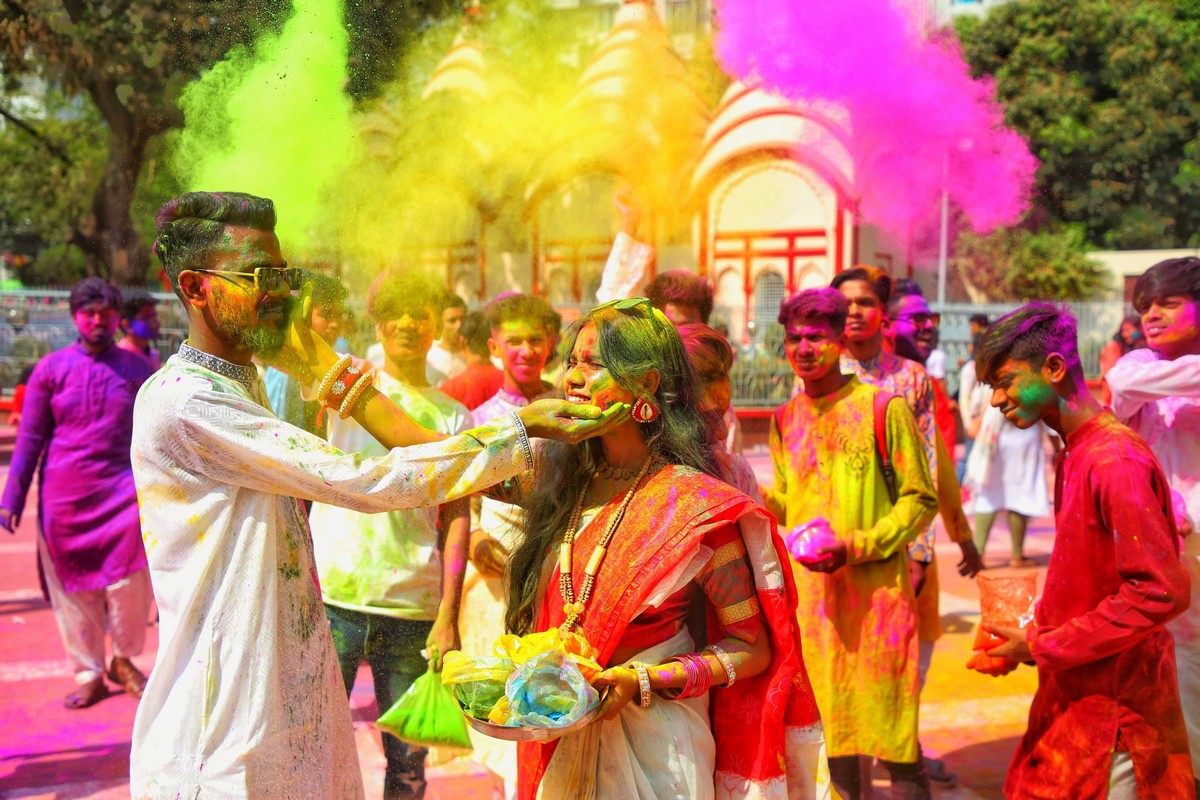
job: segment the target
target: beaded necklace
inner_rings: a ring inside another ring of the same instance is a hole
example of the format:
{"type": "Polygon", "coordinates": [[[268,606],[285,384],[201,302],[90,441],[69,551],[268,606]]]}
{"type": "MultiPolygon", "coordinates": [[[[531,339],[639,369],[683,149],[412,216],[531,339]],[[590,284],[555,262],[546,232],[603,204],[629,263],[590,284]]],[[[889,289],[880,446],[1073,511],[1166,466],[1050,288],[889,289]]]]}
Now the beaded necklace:
{"type": "Polygon", "coordinates": [[[559,627],[562,632],[570,632],[584,613],[586,604],[592,592],[596,575],[612,540],[640,483],[656,459],[652,456],[648,456],[625,495],[619,508],[610,521],[601,540],[593,552],[586,567],[583,585],[577,600],[574,591],[572,571],[573,544],[581,522],[583,505],[593,479],[591,476],[580,494],[569,519],[567,531],[560,546],[559,562],[560,576],[560,592],[564,602],[565,620],[559,627]]]}

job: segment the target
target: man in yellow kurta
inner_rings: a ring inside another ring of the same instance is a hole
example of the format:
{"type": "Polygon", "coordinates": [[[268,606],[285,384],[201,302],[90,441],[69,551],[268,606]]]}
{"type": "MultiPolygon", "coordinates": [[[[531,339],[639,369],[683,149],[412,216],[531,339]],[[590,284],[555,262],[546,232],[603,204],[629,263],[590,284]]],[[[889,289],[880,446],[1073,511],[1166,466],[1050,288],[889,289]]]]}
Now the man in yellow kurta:
{"type": "Polygon", "coordinates": [[[839,365],[848,305],[839,291],[826,288],[803,291],[784,302],[779,319],[785,327],[787,358],[806,388],[773,416],[770,445],[775,469],[775,485],[763,495],[786,531],[822,516],[829,521],[837,542],[819,549],[822,558],[814,563],[792,562],[799,596],[798,619],[802,631],[804,655],[825,727],[833,782],[844,799],[853,800],[861,795],[858,755],[875,756],[886,766],[904,797],[929,798],[929,782],[917,744],[917,626],[915,600],[907,565],[907,545],[923,531],[937,512],[937,498],[915,419],[902,399],[887,403],[885,418],[887,448],[895,468],[896,502],[891,501],[875,442],[874,403],[878,389],[841,372],[839,365]]]}

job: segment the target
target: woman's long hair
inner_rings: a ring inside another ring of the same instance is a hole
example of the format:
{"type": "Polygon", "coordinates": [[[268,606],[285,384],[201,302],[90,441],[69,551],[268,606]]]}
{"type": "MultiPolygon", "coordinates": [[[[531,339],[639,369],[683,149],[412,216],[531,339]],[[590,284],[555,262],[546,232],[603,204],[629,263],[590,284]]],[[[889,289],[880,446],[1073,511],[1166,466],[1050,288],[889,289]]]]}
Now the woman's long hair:
{"type": "MultiPolygon", "coordinates": [[[[560,342],[559,352],[566,364],[580,332],[590,324],[596,327],[598,357],[619,385],[638,396],[642,393],[641,379],[652,369],[659,371],[660,382],[653,399],[662,411],[654,422],[638,426],[653,456],[669,464],[685,465],[720,478],[720,468],[714,457],[710,436],[698,407],[697,382],[679,336],[671,322],[646,301],[633,305],[624,300],[621,309],[613,305],[600,306],[571,325],[560,342]]],[[[523,535],[508,562],[506,628],[520,635],[532,631],[543,562],[548,553],[556,555],[575,502],[601,460],[600,442],[593,440],[576,445],[546,441],[539,450],[532,487],[525,501],[523,535]]]]}

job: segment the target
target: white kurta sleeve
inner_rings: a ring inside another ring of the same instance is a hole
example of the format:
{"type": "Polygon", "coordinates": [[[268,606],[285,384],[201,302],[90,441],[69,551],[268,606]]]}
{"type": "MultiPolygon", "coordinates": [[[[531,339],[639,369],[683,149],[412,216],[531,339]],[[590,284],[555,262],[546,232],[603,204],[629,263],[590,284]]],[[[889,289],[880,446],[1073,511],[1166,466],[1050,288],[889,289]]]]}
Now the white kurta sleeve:
{"type": "Polygon", "coordinates": [[[601,284],[596,293],[597,301],[601,303],[632,296],[642,282],[647,269],[654,255],[654,248],[635,240],[625,232],[619,232],[614,241],[613,246],[603,271],[601,284]]]}
{"type": "Polygon", "coordinates": [[[468,495],[525,471],[533,460],[521,420],[513,414],[442,441],[393,450],[375,459],[344,453],[315,436],[281,420],[256,403],[226,393],[206,391],[193,394],[175,416],[177,422],[163,444],[180,466],[216,481],[270,493],[327,503],[369,513],[425,506],[468,495]]]}
{"type": "Polygon", "coordinates": [[[1181,397],[1200,398],[1200,355],[1182,356],[1173,360],[1165,360],[1148,348],[1132,351],[1119,359],[1105,377],[1112,392],[1112,411],[1122,421],[1129,421],[1140,411],[1143,405],[1168,397],[1181,397]]]}

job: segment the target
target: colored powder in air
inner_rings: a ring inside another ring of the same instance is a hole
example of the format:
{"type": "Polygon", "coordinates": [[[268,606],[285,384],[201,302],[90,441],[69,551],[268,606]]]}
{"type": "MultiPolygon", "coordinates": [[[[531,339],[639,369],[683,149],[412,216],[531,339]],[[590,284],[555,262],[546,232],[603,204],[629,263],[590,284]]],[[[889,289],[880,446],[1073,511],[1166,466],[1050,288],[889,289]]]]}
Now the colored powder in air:
{"type": "Polygon", "coordinates": [[[278,34],[265,35],[251,48],[238,48],[184,90],[181,100],[186,125],[172,144],[174,167],[190,191],[243,191],[273,199],[278,211],[278,233],[286,251],[311,248],[319,232],[313,228],[321,222],[322,190],[353,156],[358,144],[351,120],[350,101],[342,89],[347,75],[347,38],[341,0],[293,0],[293,14],[278,34]]]}
{"type": "Polygon", "coordinates": [[[943,186],[974,228],[980,232],[1017,221],[1027,206],[1037,163],[1023,140],[1003,124],[1003,114],[990,81],[971,79],[956,40],[947,35],[925,38],[921,14],[898,0],[841,0],[835,3],[812,0],[717,0],[717,55],[724,68],[739,79],[798,101],[826,101],[840,104],[850,113],[850,146],[855,162],[854,180],[863,219],[905,235],[927,225],[938,211],[943,186]]]}
{"type": "MultiPolygon", "coordinates": [[[[336,205],[341,227],[340,253],[374,271],[396,261],[412,263],[423,251],[476,239],[483,219],[492,250],[519,253],[527,252],[531,217],[541,220],[543,241],[608,237],[615,222],[611,193],[618,184],[632,184],[646,212],[662,218],[678,215],[708,119],[694,80],[673,50],[662,24],[642,7],[624,8],[603,46],[591,44],[592,30],[571,14],[524,12],[520,3],[494,3],[473,23],[430,28],[412,50],[380,102],[358,118],[365,152],[339,179],[336,205]]],[[[519,289],[521,281],[513,279],[502,288],[519,289]]]]}

